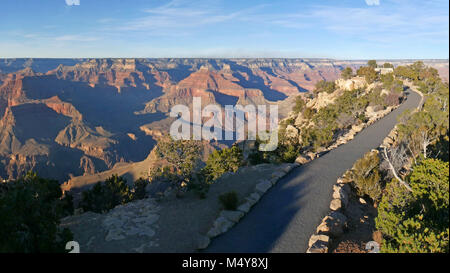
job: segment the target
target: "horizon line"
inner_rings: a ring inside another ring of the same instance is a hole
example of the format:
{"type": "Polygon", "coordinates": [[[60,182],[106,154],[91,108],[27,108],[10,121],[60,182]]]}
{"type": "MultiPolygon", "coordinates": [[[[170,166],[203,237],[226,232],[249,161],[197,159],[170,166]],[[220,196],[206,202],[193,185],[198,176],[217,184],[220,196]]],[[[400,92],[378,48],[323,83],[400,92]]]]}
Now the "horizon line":
{"type": "Polygon", "coordinates": [[[300,59],[327,60],[348,61],[357,61],[378,60],[383,61],[418,60],[445,60],[449,61],[449,57],[445,58],[383,58],[351,59],[347,59],[320,57],[1,57],[0,55],[0,60],[15,59],[55,59],[53,60],[62,59],[72,60],[75,59],[293,59],[291,60],[300,59]]]}

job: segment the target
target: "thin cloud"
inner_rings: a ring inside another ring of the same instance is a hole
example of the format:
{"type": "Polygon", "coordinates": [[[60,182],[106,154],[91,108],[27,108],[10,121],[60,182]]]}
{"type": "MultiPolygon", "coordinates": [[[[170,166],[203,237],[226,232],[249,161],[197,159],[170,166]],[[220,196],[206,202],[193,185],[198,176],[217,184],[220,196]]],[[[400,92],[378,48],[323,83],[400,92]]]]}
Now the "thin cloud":
{"type": "Polygon", "coordinates": [[[63,36],[54,37],[54,40],[59,41],[69,41],[86,42],[95,41],[99,40],[99,37],[90,36],[78,35],[61,35],[63,36]]]}
{"type": "Polygon", "coordinates": [[[365,0],[366,4],[370,6],[374,6],[372,5],[379,6],[380,4],[380,0],[365,0]]]}
{"type": "Polygon", "coordinates": [[[79,6],[80,4],[80,0],[65,0],[66,5],[69,6],[79,6]]]}
{"type": "Polygon", "coordinates": [[[143,16],[132,21],[119,28],[119,30],[152,31],[158,30],[158,32],[183,30],[190,28],[195,28],[212,24],[222,23],[233,20],[238,20],[250,16],[254,12],[266,6],[267,5],[260,5],[250,8],[237,11],[233,11],[225,13],[219,9],[214,8],[206,2],[202,1],[196,2],[187,6],[184,1],[174,0],[162,6],[143,10],[148,16],[143,16]]]}
{"type": "Polygon", "coordinates": [[[270,24],[288,28],[299,28],[308,29],[311,25],[317,29],[324,29],[349,38],[354,37],[368,41],[381,41],[390,42],[413,37],[419,38],[423,37],[429,40],[443,41],[448,40],[448,14],[431,6],[425,6],[419,11],[410,6],[406,3],[399,2],[399,4],[388,9],[378,9],[347,7],[325,6],[312,6],[307,12],[272,15],[260,18],[256,17],[252,19],[255,24],[258,20],[262,24],[270,24]]]}

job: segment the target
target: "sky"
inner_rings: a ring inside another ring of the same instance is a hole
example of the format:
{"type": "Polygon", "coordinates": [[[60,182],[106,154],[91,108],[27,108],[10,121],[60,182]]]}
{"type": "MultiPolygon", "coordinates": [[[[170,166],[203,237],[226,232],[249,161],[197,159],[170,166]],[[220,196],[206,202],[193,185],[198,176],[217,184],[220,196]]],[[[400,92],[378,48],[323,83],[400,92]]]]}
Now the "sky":
{"type": "Polygon", "coordinates": [[[214,57],[256,57],[360,59],[449,59],[449,0],[314,0],[308,1],[290,0],[78,0],[0,0],[0,58],[32,57],[37,58],[60,58],[147,57],[151,58],[214,57]]]}

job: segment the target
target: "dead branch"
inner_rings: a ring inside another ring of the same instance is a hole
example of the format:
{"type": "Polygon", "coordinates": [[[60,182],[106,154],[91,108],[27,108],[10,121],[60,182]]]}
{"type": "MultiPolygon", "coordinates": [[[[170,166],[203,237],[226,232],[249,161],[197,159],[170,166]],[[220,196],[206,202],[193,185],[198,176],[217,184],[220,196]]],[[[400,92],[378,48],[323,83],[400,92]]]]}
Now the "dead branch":
{"type": "Polygon", "coordinates": [[[394,167],[389,157],[387,152],[387,148],[385,146],[384,148],[384,156],[386,160],[388,163],[389,167],[392,172],[394,177],[410,192],[412,192],[412,188],[410,187],[408,183],[403,180],[398,176],[397,172],[394,167]]]}

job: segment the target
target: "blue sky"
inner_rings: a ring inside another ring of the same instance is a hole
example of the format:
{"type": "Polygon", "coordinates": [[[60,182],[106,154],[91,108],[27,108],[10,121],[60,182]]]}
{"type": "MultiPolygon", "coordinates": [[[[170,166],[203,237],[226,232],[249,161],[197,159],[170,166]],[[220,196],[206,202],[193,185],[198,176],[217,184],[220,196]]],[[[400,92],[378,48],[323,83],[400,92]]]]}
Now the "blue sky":
{"type": "Polygon", "coordinates": [[[272,0],[63,0],[0,0],[0,57],[225,57],[318,57],[342,59],[357,59],[448,58],[449,44],[449,0],[330,0],[326,1],[272,0]]]}

